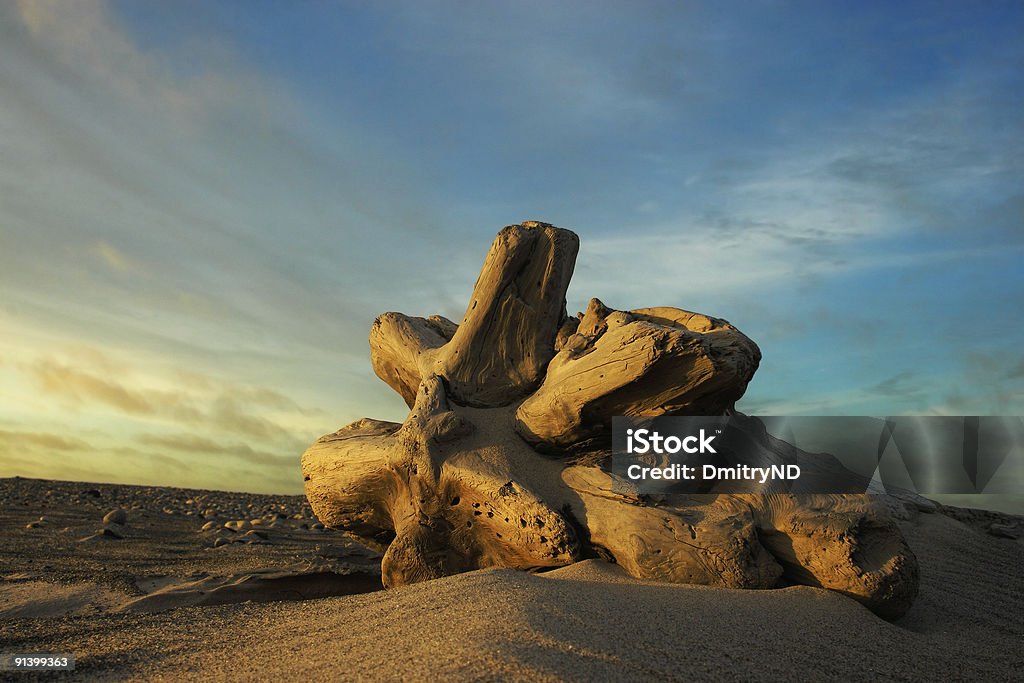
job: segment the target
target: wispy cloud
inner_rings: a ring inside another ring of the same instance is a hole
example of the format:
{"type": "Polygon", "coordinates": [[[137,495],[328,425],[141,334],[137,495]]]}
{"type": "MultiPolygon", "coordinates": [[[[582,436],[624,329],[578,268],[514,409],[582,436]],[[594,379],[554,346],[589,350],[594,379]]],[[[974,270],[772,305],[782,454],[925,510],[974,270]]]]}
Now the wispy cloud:
{"type": "Polygon", "coordinates": [[[78,438],[44,432],[37,432],[0,430],[0,440],[5,446],[13,448],[14,444],[21,445],[29,444],[43,449],[59,451],[77,451],[91,448],[90,443],[78,438]]]}
{"type": "Polygon", "coordinates": [[[96,243],[90,248],[90,252],[104,264],[112,270],[119,273],[129,273],[138,269],[137,265],[132,262],[128,257],[115,247],[105,242],[100,241],[96,243]]]}
{"type": "MultiPolygon", "coordinates": [[[[51,452],[115,475],[102,454],[155,453],[212,473],[211,461],[262,463],[248,481],[295,482],[296,471],[273,464],[315,436],[364,415],[401,420],[406,406],[370,371],[366,335],[374,317],[387,309],[460,318],[490,239],[503,224],[531,217],[580,231],[582,247],[568,304],[577,311],[594,295],[617,307],[675,305],[729,318],[761,344],[766,359],[750,388],[749,403],[782,412],[1021,411],[1019,298],[1024,165],[1020,42],[995,10],[960,7],[748,6],[742,12],[710,3],[619,5],[412,3],[250,8],[230,2],[188,6],[18,0],[0,6],[0,265],[0,426],[39,456],[50,433],[51,452]]],[[[185,469],[141,456],[139,461],[186,480],[185,469]]]]}
{"type": "Polygon", "coordinates": [[[915,382],[916,378],[914,371],[902,371],[870,387],[869,391],[885,395],[898,395],[905,394],[908,390],[913,391],[918,389],[915,382]]]}
{"type": "Polygon", "coordinates": [[[171,404],[171,410],[178,411],[183,409],[178,398],[164,394],[163,396],[150,395],[127,389],[120,384],[56,362],[47,360],[39,360],[31,370],[43,391],[71,398],[78,403],[96,401],[113,407],[130,414],[139,415],[152,415],[157,411],[153,403],[171,404]]]}
{"type": "Polygon", "coordinates": [[[1022,358],[1017,364],[1010,369],[1008,376],[1015,379],[1024,378],[1024,358],[1022,358]]]}
{"type": "Polygon", "coordinates": [[[288,462],[283,459],[264,461],[260,454],[231,453],[214,450],[199,452],[175,447],[173,439],[165,443],[151,442],[147,439],[125,445],[125,441],[108,435],[96,443],[78,442],[65,443],[59,435],[36,433],[0,432],[0,477],[15,474],[63,480],[92,481],[154,485],[185,485],[199,488],[245,490],[267,493],[299,493],[302,489],[301,477],[295,474],[296,461],[288,462]],[[227,461],[222,460],[224,455],[233,456],[227,461]]]}
{"type": "Polygon", "coordinates": [[[202,44],[199,37],[192,37],[189,47],[204,57],[220,60],[219,69],[183,74],[160,52],[142,50],[119,24],[105,0],[69,4],[55,0],[18,0],[11,8],[16,18],[12,25],[21,27],[40,49],[34,54],[49,59],[49,68],[63,70],[62,80],[68,85],[80,84],[113,95],[139,113],[174,122],[178,133],[186,133],[232,103],[243,104],[249,108],[249,115],[257,118],[273,108],[279,111],[286,106],[286,100],[264,97],[264,82],[232,61],[229,53],[216,44],[202,44]]]}
{"type": "Polygon", "coordinates": [[[116,362],[91,350],[78,362],[87,364],[77,366],[51,358],[41,358],[24,368],[35,380],[43,392],[92,413],[99,407],[111,408],[132,418],[158,422],[201,427],[216,432],[243,435],[252,439],[282,443],[298,449],[310,433],[282,426],[279,420],[290,420],[306,426],[308,415],[322,417],[321,411],[305,411],[293,400],[270,388],[221,382],[192,373],[185,374],[186,383],[174,383],[181,376],[174,373],[167,377],[147,375],[128,365],[116,362]]]}
{"type": "Polygon", "coordinates": [[[297,455],[293,453],[277,453],[256,449],[245,443],[226,443],[188,433],[176,433],[174,434],[143,434],[138,437],[138,441],[143,444],[161,447],[196,455],[205,456],[225,455],[234,457],[249,464],[264,465],[293,469],[297,461],[297,455]]]}

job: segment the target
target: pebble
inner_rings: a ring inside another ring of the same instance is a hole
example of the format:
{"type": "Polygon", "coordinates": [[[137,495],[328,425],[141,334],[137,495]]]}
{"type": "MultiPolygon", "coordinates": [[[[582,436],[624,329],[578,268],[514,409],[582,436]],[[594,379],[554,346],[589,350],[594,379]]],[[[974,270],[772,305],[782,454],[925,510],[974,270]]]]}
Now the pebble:
{"type": "Polygon", "coordinates": [[[115,524],[122,525],[127,522],[127,513],[124,509],[119,508],[112,510],[105,515],[102,520],[104,524],[115,524]]]}
{"type": "Polygon", "coordinates": [[[63,529],[79,538],[88,534],[92,542],[112,541],[113,536],[103,533],[100,527],[109,523],[124,527],[113,532],[130,540],[147,533],[149,521],[160,525],[162,520],[148,518],[156,512],[168,522],[181,521],[184,528],[196,534],[208,522],[214,523],[198,540],[208,547],[214,540],[214,532],[230,519],[233,523],[224,528],[222,535],[229,541],[236,541],[250,529],[269,531],[272,540],[277,539],[276,533],[311,525],[317,521],[305,499],[298,495],[282,496],[220,492],[214,495],[207,492],[159,487],[99,486],[95,484],[9,479],[0,481],[0,504],[6,503],[13,511],[25,506],[25,514],[13,528],[28,531],[51,529],[63,539],[63,529]],[[65,515],[48,512],[43,519],[36,519],[45,511],[36,507],[42,499],[52,504],[58,498],[62,505],[81,506],[86,516],[70,527],[65,515]]]}
{"type": "Polygon", "coordinates": [[[254,530],[250,530],[239,539],[239,540],[249,544],[265,544],[269,543],[268,537],[265,532],[254,530]]]}
{"type": "Polygon", "coordinates": [[[126,538],[126,531],[122,525],[115,523],[108,523],[96,532],[101,535],[119,540],[126,538]]]}
{"type": "Polygon", "coordinates": [[[1015,540],[1021,538],[1022,533],[1021,529],[1013,525],[997,523],[992,523],[988,529],[989,534],[998,537],[1011,539],[1015,540]]]}

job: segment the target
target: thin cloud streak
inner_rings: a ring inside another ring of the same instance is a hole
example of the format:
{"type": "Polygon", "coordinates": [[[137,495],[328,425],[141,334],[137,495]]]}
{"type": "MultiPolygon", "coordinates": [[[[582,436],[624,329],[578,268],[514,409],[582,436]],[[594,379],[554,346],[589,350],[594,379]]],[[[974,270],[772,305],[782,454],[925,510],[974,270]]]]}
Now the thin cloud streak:
{"type": "MultiPolygon", "coordinates": [[[[201,381],[202,389],[177,386],[169,390],[146,385],[130,367],[114,364],[102,356],[98,363],[102,376],[97,372],[79,368],[51,359],[39,359],[25,368],[44,393],[89,411],[101,406],[114,409],[130,417],[174,424],[201,426],[217,432],[241,434],[251,438],[294,445],[302,443],[302,437],[278,423],[276,414],[303,413],[298,404],[277,392],[261,387],[247,387],[239,389],[231,385],[225,387],[208,379],[201,381]],[[273,417],[255,411],[268,411],[273,417]],[[109,376],[124,378],[117,382],[109,376]]],[[[149,382],[162,381],[150,377],[149,382]]]]}
{"type": "MultiPolygon", "coordinates": [[[[244,4],[178,5],[20,2],[0,6],[0,318],[0,396],[7,408],[0,424],[41,458],[47,433],[67,465],[86,454],[67,447],[79,439],[124,459],[146,449],[201,469],[201,475],[146,459],[176,481],[209,474],[210,461],[265,463],[255,470],[295,491],[301,476],[286,460],[319,434],[363,416],[401,420],[407,408],[370,370],[366,337],[375,315],[387,310],[460,319],[490,239],[500,226],[531,217],[580,231],[582,247],[568,304],[579,311],[593,295],[614,306],[674,305],[728,318],[760,343],[766,358],[745,400],[772,410],[1022,412],[1019,350],[1024,341],[1013,302],[1024,297],[1020,261],[1024,175],[1023,48],[996,10],[961,7],[865,9],[827,5],[723,7],[702,3],[595,6],[415,4],[288,8],[302,50],[276,24],[280,7],[253,14],[244,4]],[[901,372],[910,372],[897,391],[878,391],[901,372]],[[1002,359],[1001,375],[978,358],[1002,359]]],[[[104,475],[118,472],[97,453],[87,458],[104,475]]],[[[11,449],[0,467],[15,467],[11,449]]]]}

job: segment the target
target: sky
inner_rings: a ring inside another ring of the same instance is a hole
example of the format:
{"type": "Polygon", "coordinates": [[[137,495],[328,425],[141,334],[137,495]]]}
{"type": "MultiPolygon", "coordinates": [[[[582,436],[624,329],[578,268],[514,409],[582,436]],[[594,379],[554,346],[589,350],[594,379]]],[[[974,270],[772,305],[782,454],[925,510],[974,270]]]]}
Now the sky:
{"type": "Polygon", "coordinates": [[[282,493],[301,492],[298,456],[316,437],[364,416],[402,421],[406,406],[370,369],[367,336],[374,317],[387,310],[460,319],[492,236],[505,225],[535,218],[577,231],[582,244],[567,302],[571,313],[595,296],[617,309],[668,305],[726,318],[758,342],[765,358],[738,409],[760,415],[1024,415],[1024,30],[1024,5],[1018,2],[386,2],[72,2],[0,2],[0,474],[282,493]]]}

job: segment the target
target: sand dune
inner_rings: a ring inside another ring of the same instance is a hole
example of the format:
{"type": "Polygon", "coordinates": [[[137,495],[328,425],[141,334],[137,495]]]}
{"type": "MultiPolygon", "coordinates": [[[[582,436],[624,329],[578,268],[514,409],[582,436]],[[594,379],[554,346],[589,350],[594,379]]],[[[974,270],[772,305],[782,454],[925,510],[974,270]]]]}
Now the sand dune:
{"type": "MultiPolygon", "coordinates": [[[[922,565],[922,593],[908,614],[895,623],[886,622],[845,596],[809,587],[744,591],[644,582],[627,577],[613,565],[593,560],[542,574],[485,570],[386,591],[284,602],[214,602],[265,599],[278,580],[279,595],[320,585],[328,591],[365,581],[365,557],[355,557],[343,577],[320,577],[280,562],[298,551],[306,563],[340,551],[348,541],[324,531],[319,542],[278,539],[278,544],[214,546],[197,531],[175,545],[152,534],[162,526],[135,522],[137,537],[102,542],[103,553],[120,547],[122,567],[90,565],[97,543],[72,541],[52,558],[39,551],[31,562],[14,557],[40,529],[24,529],[25,520],[39,514],[31,505],[7,505],[3,516],[4,534],[17,540],[0,551],[4,565],[15,568],[0,583],[0,608],[4,613],[0,651],[70,651],[79,659],[72,677],[84,680],[280,679],[343,680],[829,680],[1019,679],[1024,660],[1020,645],[1024,631],[1024,542],[987,534],[990,517],[957,511],[908,513],[901,526],[922,565]]],[[[102,517],[104,506],[68,507],[61,513],[66,521],[90,513],[102,517]]],[[[170,515],[180,527],[199,526],[204,518],[170,515]]],[[[147,513],[130,509],[128,526],[147,513]]],[[[38,486],[94,487],[50,482],[38,486]]],[[[2,488],[11,502],[11,484],[5,479],[2,488]]],[[[130,487],[118,487],[116,494],[130,497],[130,487]]]]}

